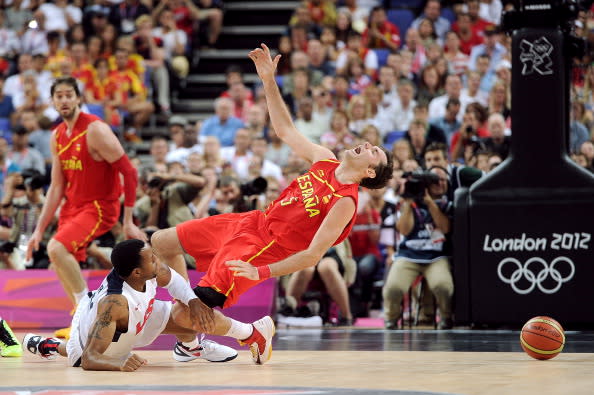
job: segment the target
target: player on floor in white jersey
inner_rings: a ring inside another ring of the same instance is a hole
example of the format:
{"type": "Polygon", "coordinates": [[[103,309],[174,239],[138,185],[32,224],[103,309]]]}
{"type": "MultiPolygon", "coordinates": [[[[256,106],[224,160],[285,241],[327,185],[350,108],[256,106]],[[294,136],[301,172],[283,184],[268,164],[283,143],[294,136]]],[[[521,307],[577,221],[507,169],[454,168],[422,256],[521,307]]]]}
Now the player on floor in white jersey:
{"type": "Polygon", "coordinates": [[[197,339],[195,329],[180,326],[173,318],[172,311],[183,308],[189,310],[193,326],[202,327],[199,311],[205,308],[184,279],[166,265],[158,262],[149,245],[140,240],[132,239],[121,242],[115,246],[111,255],[113,269],[104,280],[99,288],[81,300],[72,321],[71,338],[65,343],[55,338],[46,338],[33,334],[27,334],[22,342],[25,349],[46,359],[55,359],[58,354],[68,358],[70,366],[81,367],[86,370],[110,370],[133,371],[146,364],[147,360],[132,352],[133,349],[151,344],[160,334],[174,334],[178,340],[172,356],[176,361],[185,362],[200,358],[215,362],[224,362],[236,358],[237,351],[209,340],[197,339]],[[157,286],[166,288],[172,297],[182,302],[174,304],[155,299],[157,286]]]}

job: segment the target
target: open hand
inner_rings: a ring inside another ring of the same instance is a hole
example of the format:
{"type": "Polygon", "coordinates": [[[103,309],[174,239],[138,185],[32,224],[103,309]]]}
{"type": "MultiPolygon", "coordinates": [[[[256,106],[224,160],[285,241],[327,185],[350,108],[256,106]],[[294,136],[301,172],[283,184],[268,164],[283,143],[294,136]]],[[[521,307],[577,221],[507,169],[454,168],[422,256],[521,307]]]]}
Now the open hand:
{"type": "Polygon", "coordinates": [[[252,59],[256,67],[257,72],[260,78],[263,79],[266,77],[273,77],[276,71],[277,66],[280,59],[281,55],[276,55],[274,59],[272,59],[269,48],[265,44],[261,43],[261,48],[257,48],[249,52],[248,56],[252,59]]]}
{"type": "Polygon", "coordinates": [[[258,273],[257,268],[250,264],[250,263],[239,260],[233,260],[231,261],[227,261],[226,264],[229,268],[229,270],[233,271],[235,276],[244,277],[256,281],[260,279],[258,273]]]}
{"type": "Polygon", "coordinates": [[[190,318],[192,322],[193,328],[198,331],[206,333],[213,333],[215,328],[215,318],[213,309],[204,304],[200,299],[196,298],[192,299],[188,302],[190,313],[190,318]]]}

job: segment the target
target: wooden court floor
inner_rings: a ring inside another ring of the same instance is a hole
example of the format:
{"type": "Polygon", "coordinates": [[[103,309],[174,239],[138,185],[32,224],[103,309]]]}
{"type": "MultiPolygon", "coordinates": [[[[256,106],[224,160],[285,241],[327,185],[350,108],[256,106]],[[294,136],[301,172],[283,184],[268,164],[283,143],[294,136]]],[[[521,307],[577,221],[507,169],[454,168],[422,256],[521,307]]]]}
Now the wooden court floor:
{"type": "MultiPolygon", "coordinates": [[[[42,360],[33,355],[25,355],[21,358],[0,358],[0,394],[15,393],[25,394],[27,389],[58,389],[57,394],[76,389],[79,394],[101,394],[103,390],[128,388],[127,394],[138,394],[137,389],[154,389],[153,394],[183,389],[192,393],[216,394],[239,393],[376,394],[444,393],[455,394],[594,394],[594,354],[590,340],[593,334],[585,334],[584,338],[588,343],[583,352],[572,348],[549,361],[533,360],[513,346],[510,351],[479,351],[481,342],[476,335],[439,333],[435,331],[427,331],[428,344],[421,334],[399,332],[394,334],[378,330],[337,331],[325,337],[326,330],[317,335],[310,330],[278,330],[272,360],[264,366],[254,366],[248,351],[242,348],[237,359],[226,363],[211,363],[201,360],[188,363],[174,362],[170,350],[139,350],[138,353],[149,360],[149,364],[138,371],[130,373],[110,372],[86,372],[79,368],[69,368],[64,357],[54,361],[42,360]],[[444,336],[458,338],[448,342],[450,350],[438,351],[444,336]],[[475,343],[472,351],[451,351],[462,348],[451,344],[475,343]],[[432,351],[414,351],[415,348],[432,350],[431,341],[438,346],[432,351]],[[417,336],[420,340],[416,345],[409,340],[417,336]],[[389,346],[399,340],[402,346],[389,346]],[[359,338],[364,338],[366,346],[360,344],[359,338]],[[375,347],[370,340],[376,337],[375,347]]],[[[484,350],[506,348],[502,344],[485,344],[484,350]]],[[[495,338],[515,338],[513,333],[499,335],[495,338]]],[[[579,345],[578,334],[573,334],[573,339],[579,345]]]]}

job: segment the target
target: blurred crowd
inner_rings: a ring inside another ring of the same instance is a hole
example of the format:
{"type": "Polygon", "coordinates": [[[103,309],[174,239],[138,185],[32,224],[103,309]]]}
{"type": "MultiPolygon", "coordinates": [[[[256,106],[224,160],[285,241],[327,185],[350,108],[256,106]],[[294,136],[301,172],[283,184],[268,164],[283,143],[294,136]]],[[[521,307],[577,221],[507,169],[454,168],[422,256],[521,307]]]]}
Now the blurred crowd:
{"type": "MultiPolygon", "coordinates": [[[[365,142],[386,147],[394,153],[393,179],[387,188],[372,191],[361,188],[356,223],[347,241],[330,250],[317,266],[283,279],[279,308],[282,315],[304,317],[320,313],[328,323],[347,325],[382,308],[387,328],[398,328],[409,311],[408,288],[420,309],[415,319],[422,323],[439,321],[440,328],[452,327],[451,300],[455,288],[449,267],[453,192],[494,170],[509,154],[513,140],[511,112],[511,38],[499,30],[501,11],[514,5],[497,0],[425,1],[412,9],[399,6],[399,1],[311,0],[299,4],[278,43],[267,43],[281,55],[276,79],[299,132],[338,154],[365,142]],[[414,15],[406,24],[401,15],[409,13],[414,15]]],[[[87,111],[97,113],[133,144],[153,112],[167,114],[167,134],[151,138],[149,157],[131,157],[140,174],[134,220],[148,233],[195,218],[265,208],[310,165],[292,153],[271,127],[261,84],[247,85],[240,65],[230,65],[225,72],[227,87],[213,103],[213,116],[192,124],[185,116],[171,115],[171,93],[188,74],[194,48],[215,47],[222,24],[222,3],[209,0],[164,0],[153,4],[151,0],[103,0],[84,5],[82,0],[67,1],[11,0],[0,11],[0,117],[6,120],[0,144],[2,203],[0,210],[0,261],[9,268],[42,268],[50,264],[41,249],[32,262],[24,262],[21,255],[43,204],[51,162],[49,139],[58,115],[49,102],[49,85],[55,76],[72,75],[80,81],[87,111]]],[[[579,166],[594,171],[594,78],[593,53],[573,62],[569,155],[579,166]]],[[[91,243],[84,266],[109,268],[109,249],[123,237],[120,225],[91,243]]],[[[592,10],[580,10],[573,33],[594,43],[594,18],[592,10]]],[[[188,267],[196,265],[188,255],[188,267]]]]}

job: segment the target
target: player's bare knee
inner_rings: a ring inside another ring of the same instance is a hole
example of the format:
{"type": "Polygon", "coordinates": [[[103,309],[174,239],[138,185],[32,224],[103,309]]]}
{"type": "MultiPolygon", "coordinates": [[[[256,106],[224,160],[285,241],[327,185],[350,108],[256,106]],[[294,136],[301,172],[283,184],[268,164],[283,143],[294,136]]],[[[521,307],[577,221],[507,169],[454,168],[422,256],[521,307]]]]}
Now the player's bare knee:
{"type": "Polygon", "coordinates": [[[66,249],[64,245],[60,242],[52,238],[49,242],[47,246],[47,251],[48,255],[54,264],[59,264],[61,261],[61,259],[64,255],[70,253],[66,249]]]}
{"type": "Polygon", "coordinates": [[[151,238],[151,244],[157,255],[164,257],[168,257],[177,255],[183,253],[179,241],[175,228],[171,228],[167,229],[159,230],[154,233],[151,238]]]}

